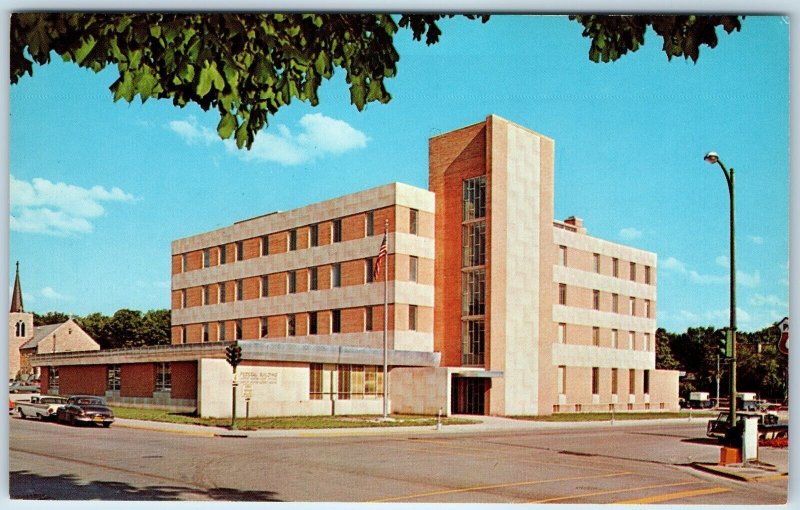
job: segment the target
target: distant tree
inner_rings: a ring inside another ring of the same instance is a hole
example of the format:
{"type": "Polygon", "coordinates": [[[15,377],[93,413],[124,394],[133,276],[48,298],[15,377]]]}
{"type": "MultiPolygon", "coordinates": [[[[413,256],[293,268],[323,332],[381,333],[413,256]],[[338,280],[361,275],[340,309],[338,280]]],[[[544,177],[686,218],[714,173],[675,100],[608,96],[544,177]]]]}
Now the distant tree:
{"type": "MultiPolygon", "coordinates": [[[[384,81],[396,75],[399,58],[393,39],[400,28],[410,29],[414,39],[434,45],[442,34],[437,22],[453,15],[407,14],[396,17],[386,14],[130,13],[28,12],[11,14],[10,79],[13,85],[25,74],[33,75],[33,63],[48,64],[53,52],[65,60],[97,72],[109,65],[116,65],[120,76],[109,86],[115,100],[170,99],[179,108],[193,102],[206,111],[213,108],[220,114],[217,132],[222,139],[234,138],[238,147],[251,147],[256,133],[268,125],[268,117],[295,99],[318,106],[318,90],[323,80],[329,80],[337,68],[343,70],[350,90],[350,101],[360,112],[370,102],[387,103],[391,98],[384,81]]],[[[679,55],[697,61],[701,45],[717,46],[716,26],[722,26],[727,33],[741,29],[740,16],[608,16],[582,15],[569,17],[584,26],[583,35],[592,40],[588,58],[594,61],[610,62],[642,46],[648,26],[664,39],[663,50],[669,58],[679,55]]],[[[488,16],[466,16],[487,22],[488,16]]]]}
{"type": "Polygon", "coordinates": [[[100,313],[93,313],[81,318],[76,319],[81,328],[100,345],[101,349],[105,349],[112,348],[112,343],[108,326],[111,320],[109,317],[100,313]]]}
{"type": "Polygon", "coordinates": [[[151,310],[145,313],[142,319],[140,331],[142,341],[144,345],[169,345],[171,342],[171,311],[164,309],[158,310],[151,310]]]}
{"type": "Polygon", "coordinates": [[[34,326],[38,327],[39,326],[59,324],[63,323],[70,319],[70,316],[64,313],[55,311],[50,311],[43,315],[40,315],[34,312],[33,314],[34,318],[34,326]]]}
{"type": "Polygon", "coordinates": [[[658,328],[655,335],[656,341],[656,369],[677,370],[681,370],[681,366],[678,360],[674,356],[672,352],[672,344],[676,335],[668,332],[663,328],[658,328]]]}

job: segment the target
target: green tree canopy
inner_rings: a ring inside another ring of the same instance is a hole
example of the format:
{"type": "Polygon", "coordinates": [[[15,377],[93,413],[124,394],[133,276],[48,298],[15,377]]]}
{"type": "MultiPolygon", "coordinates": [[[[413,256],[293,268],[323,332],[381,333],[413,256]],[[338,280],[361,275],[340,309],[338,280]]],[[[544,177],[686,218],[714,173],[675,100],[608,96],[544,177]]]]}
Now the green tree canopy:
{"type": "MultiPolygon", "coordinates": [[[[109,65],[116,65],[120,76],[109,86],[115,100],[171,99],[178,107],[194,102],[204,110],[217,109],[220,119],[216,130],[223,140],[234,136],[237,146],[251,148],[256,133],[268,125],[268,117],[296,99],[318,105],[318,90],[323,80],[331,79],[336,68],[343,69],[350,93],[350,101],[360,111],[370,102],[386,103],[392,98],[384,82],[396,74],[399,57],[393,39],[400,28],[410,30],[415,41],[424,38],[427,45],[436,43],[442,33],[437,23],[447,15],[329,14],[179,13],[28,13],[12,14],[10,45],[10,78],[13,85],[25,74],[33,75],[33,63],[47,64],[53,53],[68,61],[97,72],[109,65]]],[[[698,61],[700,45],[717,46],[716,26],[722,26],[728,33],[741,28],[738,16],[579,16],[570,17],[584,26],[583,35],[592,40],[588,57],[594,61],[610,62],[643,45],[645,32],[650,25],[664,40],[663,48],[668,57],[682,56],[698,61]]],[[[488,20],[488,16],[466,15],[471,19],[488,20]]]]}
{"type": "Polygon", "coordinates": [[[41,315],[34,313],[34,327],[57,324],[61,324],[65,322],[70,319],[70,316],[64,313],[55,311],[51,311],[41,315]]]}

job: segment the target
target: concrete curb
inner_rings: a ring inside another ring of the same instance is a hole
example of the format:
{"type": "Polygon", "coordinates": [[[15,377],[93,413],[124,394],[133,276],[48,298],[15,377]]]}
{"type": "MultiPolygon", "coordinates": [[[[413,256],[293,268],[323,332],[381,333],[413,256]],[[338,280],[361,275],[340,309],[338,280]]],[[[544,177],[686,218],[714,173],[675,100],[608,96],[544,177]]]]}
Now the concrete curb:
{"type": "Polygon", "coordinates": [[[787,477],[789,473],[781,473],[771,465],[761,463],[773,469],[752,468],[723,466],[705,463],[694,462],[690,465],[695,469],[712,474],[746,482],[757,482],[764,479],[771,479],[783,477],[787,477]]]}

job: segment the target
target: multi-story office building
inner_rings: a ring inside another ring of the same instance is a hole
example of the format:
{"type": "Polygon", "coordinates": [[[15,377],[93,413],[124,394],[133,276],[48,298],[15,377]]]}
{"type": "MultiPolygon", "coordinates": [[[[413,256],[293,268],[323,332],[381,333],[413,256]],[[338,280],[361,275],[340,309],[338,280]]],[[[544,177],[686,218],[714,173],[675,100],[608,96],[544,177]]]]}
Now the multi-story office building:
{"type": "Polygon", "coordinates": [[[60,369],[63,394],[65,374],[86,365],[112,367],[119,375],[108,397],[139,403],[194,407],[204,416],[223,416],[230,412],[232,372],[224,359],[224,346],[237,340],[244,350],[237,376],[241,388],[247,388],[252,415],[380,413],[382,401],[384,294],[387,302],[388,388],[392,412],[527,415],[582,411],[677,409],[678,372],[655,370],[656,254],[591,237],[577,217],[556,221],[553,214],[554,141],[494,115],[484,121],[429,140],[429,191],[401,184],[392,184],[289,211],[252,218],[218,230],[174,241],[172,248],[172,346],[155,351],[39,356],[35,363],[60,369]],[[371,273],[387,225],[388,254],[377,282],[371,273]]]}

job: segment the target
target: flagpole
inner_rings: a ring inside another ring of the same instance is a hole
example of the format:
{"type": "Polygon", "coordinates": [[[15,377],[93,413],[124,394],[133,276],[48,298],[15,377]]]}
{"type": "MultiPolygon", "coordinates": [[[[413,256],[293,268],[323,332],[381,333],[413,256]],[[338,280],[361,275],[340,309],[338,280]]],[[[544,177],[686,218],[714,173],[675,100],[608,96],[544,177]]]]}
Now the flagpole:
{"type": "Polygon", "coordinates": [[[385,222],[384,236],[387,241],[387,245],[386,262],[384,270],[384,287],[383,336],[383,418],[388,419],[388,268],[389,264],[388,257],[388,218],[385,222]]]}

